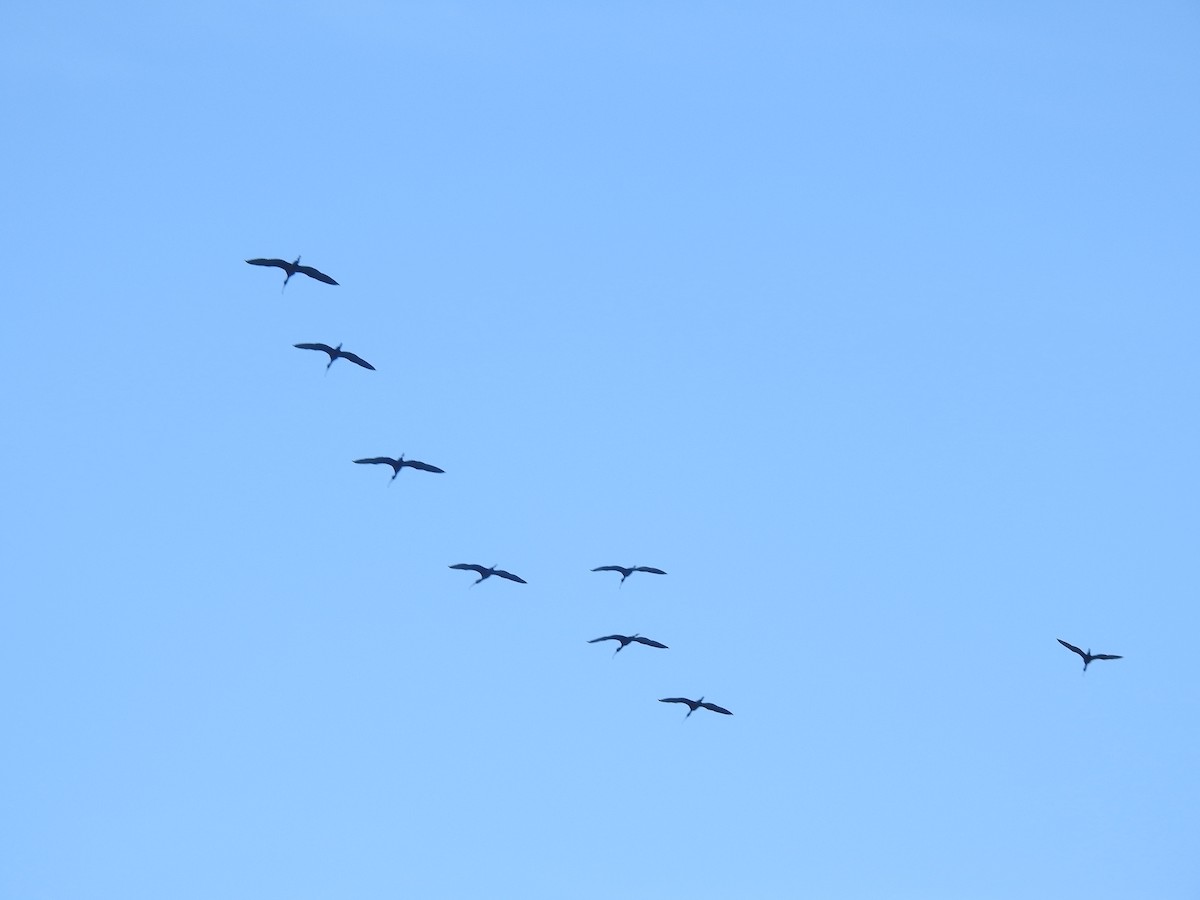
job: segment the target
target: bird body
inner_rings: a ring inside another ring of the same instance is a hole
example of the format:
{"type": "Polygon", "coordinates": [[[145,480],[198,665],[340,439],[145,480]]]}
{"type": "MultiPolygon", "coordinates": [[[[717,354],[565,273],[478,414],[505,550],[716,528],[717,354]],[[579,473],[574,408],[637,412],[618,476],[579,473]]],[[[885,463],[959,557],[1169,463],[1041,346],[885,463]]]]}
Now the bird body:
{"type": "Polygon", "coordinates": [[[587,643],[595,643],[610,640],[615,640],[620,642],[620,646],[618,646],[614,652],[614,656],[622,650],[629,644],[634,642],[661,649],[669,649],[665,644],[643,637],[637,634],[630,636],[615,634],[590,640],[587,643]]]}
{"type": "Polygon", "coordinates": [[[619,587],[633,572],[641,572],[662,575],[668,574],[664,571],[655,567],[641,566],[626,567],[620,566],[602,566],[593,569],[592,572],[607,571],[614,571],[622,573],[622,577],[619,587]]]}
{"type": "Polygon", "coordinates": [[[1085,651],[1061,639],[1057,639],[1060,644],[1080,656],[1084,661],[1083,671],[1086,671],[1089,664],[1095,660],[1112,660],[1124,658],[1122,656],[1107,654],[1091,654],[1089,650],[1085,651]]]}
{"type": "Polygon", "coordinates": [[[477,584],[493,575],[519,583],[526,584],[525,580],[509,572],[497,569],[496,566],[488,567],[483,567],[477,564],[467,564],[455,564],[448,567],[452,569],[473,571],[479,574],[480,578],[472,584],[477,584]]]}
{"type": "Polygon", "coordinates": [[[275,258],[260,258],[245,260],[249,264],[260,266],[277,267],[283,269],[287,275],[283,284],[284,288],[293,275],[299,273],[331,285],[338,285],[336,281],[329,276],[312,267],[300,265],[300,256],[290,263],[284,260],[275,258]]]}
{"type": "Polygon", "coordinates": [[[689,706],[689,713],[684,717],[687,718],[699,708],[704,708],[719,713],[727,715],[733,715],[729,710],[711,703],[705,703],[703,696],[698,700],[693,700],[685,698],[663,698],[658,702],[671,703],[682,703],[689,706]]]}
{"type": "Polygon", "coordinates": [[[434,473],[444,473],[444,470],[432,465],[416,460],[406,460],[403,453],[398,459],[383,457],[367,458],[352,460],[357,464],[385,464],[393,467],[394,473],[390,481],[395,480],[402,468],[407,467],[434,473]]]}
{"type": "Polygon", "coordinates": [[[330,356],[330,360],[326,367],[327,371],[337,358],[343,358],[369,370],[375,370],[374,366],[355,354],[341,349],[342,344],[332,347],[323,343],[299,343],[292,346],[301,349],[312,350],[324,352],[330,356]]]}

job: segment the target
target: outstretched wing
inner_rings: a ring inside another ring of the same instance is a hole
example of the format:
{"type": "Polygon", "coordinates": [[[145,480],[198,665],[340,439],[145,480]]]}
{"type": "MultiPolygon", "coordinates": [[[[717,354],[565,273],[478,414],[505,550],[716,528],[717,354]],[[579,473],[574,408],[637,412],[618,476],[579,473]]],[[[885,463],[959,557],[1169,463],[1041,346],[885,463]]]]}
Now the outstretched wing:
{"type": "Polygon", "coordinates": [[[685,698],[663,698],[659,700],[659,702],[674,703],[679,703],[686,704],[690,706],[695,702],[685,698]]]}
{"type": "Polygon", "coordinates": [[[419,470],[436,473],[444,473],[444,470],[432,465],[416,460],[403,460],[403,465],[411,467],[419,470]]]}
{"type": "Polygon", "coordinates": [[[299,343],[292,346],[302,349],[320,351],[324,352],[332,356],[336,353],[333,347],[323,343],[299,343]]]}
{"type": "Polygon", "coordinates": [[[1120,659],[1124,657],[1118,655],[1100,654],[1096,654],[1091,657],[1095,660],[1109,660],[1120,659]]]}
{"type": "Polygon", "coordinates": [[[473,571],[481,575],[488,573],[488,569],[477,564],[455,564],[448,567],[452,569],[473,571]]]}
{"type": "Polygon", "coordinates": [[[384,457],[379,457],[375,458],[366,458],[353,460],[354,463],[361,464],[384,464],[395,467],[396,461],[395,459],[384,457]]]}
{"type": "Polygon", "coordinates": [[[610,565],[608,566],[603,566],[592,569],[591,572],[610,571],[623,572],[627,571],[623,567],[610,565]]]}
{"type": "Polygon", "coordinates": [[[496,569],[493,574],[500,577],[519,583],[526,584],[526,581],[518,576],[506,571],[496,569]]]}
{"type": "Polygon", "coordinates": [[[347,360],[367,369],[371,370],[375,370],[375,367],[357,355],[353,353],[345,351],[340,351],[339,355],[347,360]]]}
{"type": "Polygon", "coordinates": [[[291,264],[281,259],[271,258],[257,258],[246,260],[248,264],[259,266],[277,267],[286,270],[290,268],[291,264]]]}
{"type": "Polygon", "coordinates": [[[586,642],[593,643],[610,640],[615,640],[622,641],[626,640],[626,636],[622,635],[610,635],[608,636],[600,637],[586,642]]]}
{"type": "Polygon", "coordinates": [[[663,649],[670,649],[664,644],[641,636],[637,636],[632,639],[637,642],[651,647],[663,649]]]}
{"type": "Polygon", "coordinates": [[[633,571],[663,575],[667,574],[666,572],[658,568],[642,566],[636,566],[633,571]]]}
{"type": "Polygon", "coordinates": [[[1087,655],[1083,650],[1061,639],[1057,639],[1060,644],[1077,654],[1081,657],[1086,659],[1087,655]]]}
{"type": "Polygon", "coordinates": [[[730,711],[724,708],[708,702],[701,702],[699,705],[709,710],[726,715],[733,715],[730,711]]]}
{"type": "MultiPolygon", "coordinates": [[[[332,285],[338,284],[334,279],[314,268],[309,266],[297,266],[296,271],[322,282],[332,285]]],[[[278,261],[269,261],[273,263],[278,261]]]]}

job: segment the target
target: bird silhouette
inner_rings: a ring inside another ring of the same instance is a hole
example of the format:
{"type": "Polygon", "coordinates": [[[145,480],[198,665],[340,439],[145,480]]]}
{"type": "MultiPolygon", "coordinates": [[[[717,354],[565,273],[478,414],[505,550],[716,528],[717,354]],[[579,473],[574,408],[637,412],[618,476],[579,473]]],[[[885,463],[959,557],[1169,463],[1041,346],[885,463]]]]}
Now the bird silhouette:
{"type": "Polygon", "coordinates": [[[643,566],[624,567],[620,566],[602,566],[590,570],[594,572],[607,571],[621,572],[622,578],[619,587],[623,585],[624,580],[630,576],[633,572],[643,572],[653,574],[664,575],[668,573],[658,568],[643,566]]]}
{"type": "Polygon", "coordinates": [[[323,343],[299,343],[292,346],[301,349],[320,351],[329,354],[330,360],[326,367],[327,371],[336,359],[343,358],[369,370],[375,370],[375,367],[357,355],[348,351],[341,350],[342,345],[339,343],[336,348],[323,343]]]}
{"type": "Polygon", "coordinates": [[[587,643],[594,643],[611,640],[619,641],[620,645],[614,651],[613,657],[622,650],[629,644],[634,642],[661,649],[669,649],[665,644],[643,637],[637,634],[630,636],[615,634],[590,640],[587,643]]]}
{"type": "Polygon", "coordinates": [[[389,482],[394,481],[403,467],[411,467],[415,469],[436,473],[444,473],[443,469],[417,460],[405,460],[402,453],[398,459],[383,457],[367,458],[352,460],[357,464],[385,464],[393,467],[394,473],[389,482]]]}
{"type": "Polygon", "coordinates": [[[703,696],[698,700],[692,700],[685,698],[663,698],[658,702],[671,703],[682,703],[689,706],[689,713],[685,716],[685,720],[694,712],[701,707],[715,712],[727,715],[733,715],[729,710],[711,703],[705,703],[703,696]]]}
{"type": "Polygon", "coordinates": [[[300,273],[319,281],[332,285],[338,285],[336,281],[329,276],[312,267],[300,265],[300,258],[299,255],[292,264],[282,259],[270,258],[260,258],[245,260],[249,264],[259,266],[277,267],[283,269],[286,275],[281,292],[293,275],[300,273]]]}
{"type": "Polygon", "coordinates": [[[449,565],[450,569],[474,571],[479,574],[480,578],[471,585],[477,584],[493,575],[523,584],[527,583],[525,580],[509,572],[497,569],[495,565],[486,568],[476,564],[464,564],[449,565]]]}
{"type": "Polygon", "coordinates": [[[1090,649],[1086,652],[1075,646],[1061,639],[1057,639],[1060,644],[1080,656],[1084,661],[1083,671],[1086,672],[1088,665],[1095,660],[1111,660],[1124,658],[1122,656],[1106,654],[1091,654],[1090,649]]]}

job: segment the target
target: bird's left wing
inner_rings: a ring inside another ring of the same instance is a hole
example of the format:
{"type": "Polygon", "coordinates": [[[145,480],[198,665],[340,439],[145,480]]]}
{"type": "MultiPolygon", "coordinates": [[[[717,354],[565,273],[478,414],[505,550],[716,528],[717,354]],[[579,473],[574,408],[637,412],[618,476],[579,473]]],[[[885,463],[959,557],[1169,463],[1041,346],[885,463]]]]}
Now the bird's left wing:
{"type": "Polygon", "coordinates": [[[664,575],[668,573],[658,568],[643,566],[638,566],[633,569],[639,572],[664,575]]]}
{"type": "Polygon", "coordinates": [[[405,464],[416,469],[436,473],[444,473],[444,470],[432,465],[422,462],[414,460],[404,460],[405,464]]]}
{"type": "Polygon", "coordinates": [[[625,637],[621,635],[610,635],[608,636],[601,637],[587,641],[589,643],[593,643],[610,640],[621,640],[625,637]]]}
{"type": "Polygon", "coordinates": [[[704,702],[699,705],[714,712],[715,712],[727,715],[733,715],[730,711],[724,708],[708,702],[704,702]]]}
{"type": "Polygon", "coordinates": [[[366,458],[353,460],[354,463],[361,464],[384,464],[391,465],[395,463],[391,458],[380,457],[375,458],[366,458]]]}
{"type": "Polygon", "coordinates": [[[640,643],[651,647],[663,649],[669,649],[665,644],[646,638],[639,636],[633,638],[633,640],[640,643]]]}
{"type": "Polygon", "coordinates": [[[620,572],[623,571],[622,567],[609,565],[610,566],[603,566],[595,568],[591,570],[592,572],[609,571],[616,571],[620,572]]]}
{"type": "Polygon", "coordinates": [[[473,571],[483,576],[488,570],[480,565],[476,564],[455,564],[448,567],[452,569],[459,570],[473,571]]]}
{"type": "Polygon", "coordinates": [[[345,351],[341,351],[340,355],[351,362],[370,370],[375,370],[375,367],[357,355],[353,353],[345,351]]]}
{"type": "Polygon", "coordinates": [[[518,576],[506,571],[496,569],[493,574],[500,577],[519,583],[526,584],[526,581],[518,576]]]}
{"type": "Polygon", "coordinates": [[[319,351],[325,352],[332,355],[335,349],[324,343],[300,343],[292,345],[296,348],[319,351]]]}
{"type": "Polygon", "coordinates": [[[251,265],[261,266],[270,266],[285,269],[289,268],[289,263],[281,259],[269,258],[257,258],[244,261],[251,265]]]}
{"type": "Polygon", "coordinates": [[[1093,655],[1093,659],[1102,660],[1109,660],[1120,659],[1124,657],[1118,655],[1100,654],[1093,655]]]}
{"type": "Polygon", "coordinates": [[[685,698],[663,698],[659,700],[659,702],[676,703],[682,703],[690,705],[693,701],[685,698]]]}
{"type": "Polygon", "coordinates": [[[296,269],[297,272],[304,274],[317,280],[332,285],[339,285],[336,281],[329,276],[310,266],[298,266],[296,269]]]}

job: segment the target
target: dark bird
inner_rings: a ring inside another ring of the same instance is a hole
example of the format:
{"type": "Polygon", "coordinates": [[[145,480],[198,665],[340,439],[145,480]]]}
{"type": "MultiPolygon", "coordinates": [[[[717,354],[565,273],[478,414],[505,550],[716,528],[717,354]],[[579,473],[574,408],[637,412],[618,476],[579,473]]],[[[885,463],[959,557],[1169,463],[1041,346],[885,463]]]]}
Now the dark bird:
{"type": "Polygon", "coordinates": [[[301,349],[321,351],[330,355],[330,361],[326,366],[327,371],[334,361],[339,358],[344,358],[351,362],[370,370],[375,370],[375,367],[354,353],[341,350],[341,343],[335,348],[323,343],[298,343],[293,346],[301,349]]]}
{"type": "Polygon", "coordinates": [[[388,484],[395,480],[402,468],[407,467],[435,473],[444,473],[444,470],[432,465],[416,460],[405,460],[402,453],[398,459],[383,457],[357,459],[352,462],[359,464],[385,464],[393,467],[394,473],[388,484]]]}
{"type": "Polygon", "coordinates": [[[643,566],[626,567],[618,566],[603,566],[590,570],[594,572],[609,571],[621,572],[622,576],[619,586],[623,585],[624,580],[630,576],[633,572],[641,572],[662,575],[668,574],[666,572],[658,568],[643,566]]]}
{"type": "Polygon", "coordinates": [[[272,258],[271,259],[261,258],[246,260],[248,264],[259,266],[277,267],[283,269],[286,275],[283,285],[284,288],[292,276],[298,273],[303,274],[322,282],[332,285],[338,284],[334,279],[312,267],[300,265],[299,255],[294,262],[290,263],[284,260],[272,258]]]}
{"type": "Polygon", "coordinates": [[[665,644],[643,637],[637,634],[630,636],[616,634],[589,640],[588,643],[595,643],[610,640],[615,640],[620,642],[620,646],[618,646],[614,652],[614,656],[631,643],[635,642],[659,649],[669,649],[665,644]]]}
{"type": "Polygon", "coordinates": [[[689,705],[689,712],[685,717],[685,719],[698,709],[702,707],[715,712],[727,715],[733,715],[730,711],[724,708],[711,703],[705,703],[702,696],[699,700],[692,700],[685,698],[663,698],[658,702],[673,703],[681,703],[689,705]]]}
{"type": "Polygon", "coordinates": [[[1084,661],[1083,671],[1085,671],[1090,663],[1095,660],[1108,660],[1121,659],[1122,656],[1106,654],[1091,654],[1090,649],[1086,652],[1075,646],[1061,639],[1057,639],[1060,644],[1080,656],[1084,661]]]}
{"type": "Polygon", "coordinates": [[[486,568],[476,564],[456,564],[448,567],[452,569],[474,571],[481,576],[473,585],[477,584],[491,576],[494,575],[519,583],[526,584],[525,580],[509,572],[497,569],[494,565],[492,567],[486,568]]]}

